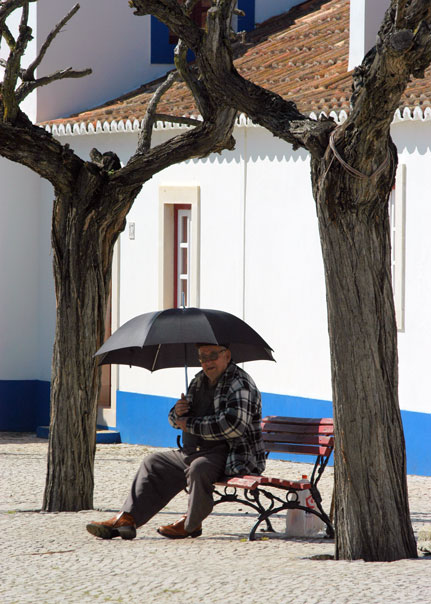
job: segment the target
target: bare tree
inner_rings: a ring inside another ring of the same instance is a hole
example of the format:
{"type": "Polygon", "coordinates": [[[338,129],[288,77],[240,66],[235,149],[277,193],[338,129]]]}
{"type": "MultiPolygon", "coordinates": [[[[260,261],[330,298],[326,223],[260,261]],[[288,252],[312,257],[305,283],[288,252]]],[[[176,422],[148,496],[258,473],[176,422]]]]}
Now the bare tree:
{"type": "Polygon", "coordinates": [[[1,0],[0,5],[0,43],[5,42],[9,49],[8,57],[0,63],[5,70],[0,87],[0,155],[30,168],[53,185],[55,196],[52,219],[52,246],[57,307],[56,328],[52,368],[50,432],[47,477],[43,507],[47,511],[72,511],[93,508],[93,479],[99,375],[93,355],[103,341],[105,316],[111,277],[111,263],[114,243],[125,226],[127,215],[143,184],[155,174],[174,163],[233,147],[232,131],[236,113],[234,108],[219,105],[196,73],[187,67],[185,47],[179,43],[176,59],[178,73],[192,89],[203,120],[186,122],[194,127],[162,144],[151,148],[151,133],[159,97],[173,81],[174,76],[157,92],[150,106],[136,151],[123,168],[114,153],[101,153],[93,149],[90,162],[78,157],[68,145],[63,145],[43,129],[31,123],[19,106],[34,89],[60,79],[85,76],[91,70],[77,71],[68,68],[37,80],[35,73],[47,50],[62,28],[80,7],[76,5],[51,32],[35,60],[26,68],[22,68],[22,59],[32,35],[28,22],[29,4],[38,0],[1,0]],[[7,25],[8,18],[17,10],[21,11],[21,21],[16,38],[7,25]]]}
{"type": "Polygon", "coordinates": [[[175,0],[131,0],[136,15],[152,14],[167,24],[195,53],[197,66],[202,76],[201,82],[222,105],[233,107],[293,146],[306,148],[311,154],[311,179],[318,217],[326,280],[336,438],[335,470],[336,498],[336,557],[346,559],[389,560],[418,556],[410,519],[406,481],[405,445],[398,401],[397,335],[391,282],[388,201],[397,163],[397,151],[390,137],[390,126],[401,97],[411,77],[422,77],[431,60],[431,3],[427,0],[392,0],[379,31],[376,45],[354,72],[350,115],[339,127],[330,119],[315,120],[302,114],[294,103],[241,77],[234,67],[231,43],[230,17],[237,0],[214,0],[207,18],[207,31],[198,30],[175,0]]]}

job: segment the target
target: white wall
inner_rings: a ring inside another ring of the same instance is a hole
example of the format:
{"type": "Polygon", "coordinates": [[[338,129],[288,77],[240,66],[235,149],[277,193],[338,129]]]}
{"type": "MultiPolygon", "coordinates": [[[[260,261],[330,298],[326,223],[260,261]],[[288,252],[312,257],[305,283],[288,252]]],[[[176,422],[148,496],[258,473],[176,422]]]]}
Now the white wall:
{"type": "MultiPolygon", "coordinates": [[[[55,321],[55,301],[51,266],[50,243],[51,206],[52,188],[29,169],[0,157],[0,281],[1,285],[0,302],[0,380],[50,380],[51,360],[55,321]]],[[[43,0],[38,3],[30,3],[29,22],[35,37],[29,44],[22,64],[26,66],[36,57],[37,35],[37,6],[44,4],[43,0]]],[[[20,106],[33,121],[37,119],[37,102],[35,92],[20,106]]],[[[22,10],[17,10],[7,23],[16,37],[22,10]]],[[[3,44],[0,54],[4,59],[8,54],[8,48],[3,44]]]]}
{"type": "Polygon", "coordinates": [[[49,381],[51,377],[51,369],[53,346],[55,333],[56,305],[52,261],[51,238],[51,222],[54,193],[50,183],[40,179],[39,184],[40,197],[38,205],[39,211],[38,256],[38,337],[37,360],[37,375],[39,380],[49,381]]]}
{"type": "MultiPolygon", "coordinates": [[[[67,79],[39,89],[37,121],[41,121],[65,116],[94,106],[121,95],[166,72],[166,66],[150,65],[150,16],[136,17],[127,3],[116,0],[81,0],[80,4],[81,8],[55,40],[47,54],[37,75],[44,75],[69,67],[79,70],[89,67],[93,69],[92,75],[77,79],[67,79]]],[[[72,7],[74,3],[69,0],[39,0],[37,19],[37,47],[41,46],[52,29],[72,7]]]]}
{"type": "Polygon", "coordinates": [[[0,203],[2,214],[0,224],[0,281],[1,285],[0,302],[0,379],[10,380],[29,379],[38,379],[39,305],[38,295],[39,257],[38,245],[39,229],[39,178],[27,169],[0,158],[0,180],[1,184],[0,203]]]}
{"type": "Polygon", "coordinates": [[[406,164],[406,255],[405,278],[405,331],[399,334],[400,404],[402,409],[431,413],[431,373],[429,368],[431,341],[431,241],[430,232],[431,218],[430,185],[429,179],[431,156],[431,123],[413,122],[408,121],[393,126],[392,133],[398,148],[400,163],[406,164]]]}
{"type": "Polygon", "coordinates": [[[250,157],[247,185],[247,214],[246,317],[274,348],[277,364],[265,363],[247,364],[264,391],[295,395],[312,398],[331,399],[331,390],[324,277],[315,207],[311,191],[309,159],[305,151],[292,152],[291,146],[259,128],[249,128],[248,144],[250,157]],[[263,154],[260,149],[271,149],[271,153],[263,154]]]}
{"type": "Polygon", "coordinates": [[[350,70],[361,64],[365,55],[376,43],[376,37],[386,10],[390,4],[390,0],[350,0],[350,34],[349,57],[348,69],[350,70]]]}

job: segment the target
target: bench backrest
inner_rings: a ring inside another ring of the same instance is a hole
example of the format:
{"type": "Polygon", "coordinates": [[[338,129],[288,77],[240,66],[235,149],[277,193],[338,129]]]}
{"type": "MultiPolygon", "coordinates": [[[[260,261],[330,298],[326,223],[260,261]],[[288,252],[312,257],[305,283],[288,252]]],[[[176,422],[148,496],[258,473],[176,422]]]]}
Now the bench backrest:
{"type": "Polygon", "coordinates": [[[262,430],[265,447],[266,452],[278,452],[309,455],[329,457],[333,450],[334,444],[334,430],[332,418],[301,418],[278,416],[268,416],[262,419],[262,430]]]}

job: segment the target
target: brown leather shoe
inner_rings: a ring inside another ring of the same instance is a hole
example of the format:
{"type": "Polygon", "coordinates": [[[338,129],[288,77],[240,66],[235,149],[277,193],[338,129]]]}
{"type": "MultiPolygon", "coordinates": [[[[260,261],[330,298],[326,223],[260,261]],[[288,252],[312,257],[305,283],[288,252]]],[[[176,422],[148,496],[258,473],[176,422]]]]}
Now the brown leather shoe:
{"type": "Polygon", "coordinates": [[[104,539],[111,539],[117,537],[128,540],[134,539],[136,536],[136,526],[132,515],[126,512],[121,512],[114,517],[104,522],[92,522],[87,525],[86,528],[88,532],[97,537],[104,539]]]}
{"type": "Polygon", "coordinates": [[[200,536],[202,533],[202,525],[190,533],[186,531],[184,527],[186,516],[182,516],[181,519],[169,525],[161,526],[156,531],[163,536],[173,539],[181,539],[189,537],[195,538],[200,536]]]}

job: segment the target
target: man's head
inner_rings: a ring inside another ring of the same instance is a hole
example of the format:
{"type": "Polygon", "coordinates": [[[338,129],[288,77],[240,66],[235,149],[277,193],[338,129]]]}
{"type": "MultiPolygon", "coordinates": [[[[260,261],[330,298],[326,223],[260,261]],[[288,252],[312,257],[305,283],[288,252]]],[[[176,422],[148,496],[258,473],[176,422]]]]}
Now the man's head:
{"type": "Polygon", "coordinates": [[[222,345],[198,344],[198,355],[203,371],[208,378],[211,384],[215,384],[218,379],[225,371],[231,359],[231,354],[229,349],[222,345]]]}

